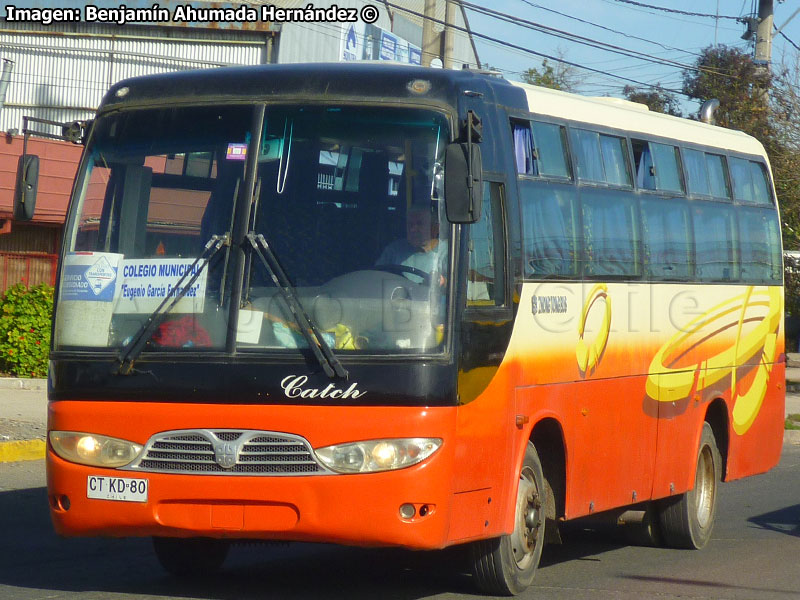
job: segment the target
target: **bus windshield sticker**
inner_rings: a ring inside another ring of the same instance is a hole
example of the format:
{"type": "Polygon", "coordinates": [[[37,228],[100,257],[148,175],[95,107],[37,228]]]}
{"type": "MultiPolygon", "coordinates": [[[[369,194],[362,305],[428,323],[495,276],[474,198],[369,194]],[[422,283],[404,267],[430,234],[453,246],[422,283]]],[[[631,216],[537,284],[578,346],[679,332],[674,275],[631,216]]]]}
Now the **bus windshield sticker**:
{"type": "MultiPolygon", "coordinates": [[[[134,259],[122,261],[121,274],[114,305],[114,314],[149,314],[156,310],[165,298],[176,298],[182,291],[175,285],[193,264],[194,259],[134,259]]],[[[172,313],[199,313],[203,312],[206,291],[207,271],[203,269],[191,287],[172,309],[172,313]]],[[[203,264],[196,264],[195,269],[200,270],[203,264]]]]}
{"type": "Polygon", "coordinates": [[[247,148],[247,144],[241,143],[229,143],[227,147],[226,156],[226,160],[237,160],[244,161],[246,158],[247,148]]]}
{"type": "Polygon", "coordinates": [[[118,269],[123,255],[114,253],[88,252],[68,253],[64,259],[63,275],[60,294],[60,336],[64,344],[84,346],[107,346],[114,299],[119,286],[118,269]]]}

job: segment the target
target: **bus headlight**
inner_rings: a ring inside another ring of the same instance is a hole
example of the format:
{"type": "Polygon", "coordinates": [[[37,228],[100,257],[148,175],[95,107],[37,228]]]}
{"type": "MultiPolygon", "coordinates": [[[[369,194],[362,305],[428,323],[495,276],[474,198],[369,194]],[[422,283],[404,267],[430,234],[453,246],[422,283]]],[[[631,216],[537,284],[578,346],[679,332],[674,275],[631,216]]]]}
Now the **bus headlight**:
{"type": "Polygon", "coordinates": [[[61,431],[50,431],[49,436],[50,444],[57,455],[66,460],[77,463],[91,466],[115,468],[127,465],[135,459],[142,450],[142,446],[129,441],[95,434],[61,431]]]}
{"type": "Polygon", "coordinates": [[[335,445],[316,449],[316,455],[325,466],[334,471],[341,473],[355,473],[378,472],[405,468],[419,463],[427,459],[441,447],[443,441],[438,438],[405,438],[403,439],[388,439],[365,441],[335,445]]]}

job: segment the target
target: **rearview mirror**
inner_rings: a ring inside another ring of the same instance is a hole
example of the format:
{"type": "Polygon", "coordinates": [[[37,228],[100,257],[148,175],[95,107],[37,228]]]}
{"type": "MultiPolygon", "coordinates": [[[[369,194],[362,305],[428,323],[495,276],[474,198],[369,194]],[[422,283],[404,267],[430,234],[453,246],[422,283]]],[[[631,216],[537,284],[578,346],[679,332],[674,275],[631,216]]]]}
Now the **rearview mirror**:
{"type": "Polygon", "coordinates": [[[445,158],[445,203],[447,219],[452,223],[473,223],[479,220],[481,212],[483,188],[481,151],[479,145],[464,143],[452,143],[447,148],[445,158]]]}
{"type": "Polygon", "coordinates": [[[32,219],[34,215],[38,183],[39,165],[39,157],[35,155],[22,154],[18,161],[14,199],[13,218],[18,221],[28,221],[32,219]]]}

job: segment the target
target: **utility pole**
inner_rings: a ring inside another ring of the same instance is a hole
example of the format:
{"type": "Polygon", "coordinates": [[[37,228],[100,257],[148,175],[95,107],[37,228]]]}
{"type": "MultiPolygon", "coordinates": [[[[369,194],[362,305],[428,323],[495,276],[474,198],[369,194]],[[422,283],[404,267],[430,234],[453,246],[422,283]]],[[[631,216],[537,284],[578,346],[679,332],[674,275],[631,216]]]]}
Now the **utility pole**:
{"type": "Polygon", "coordinates": [[[773,8],[773,0],[759,0],[758,21],[756,37],[754,63],[761,65],[768,71],[771,58],[772,37],[773,19],[774,21],[773,8]]]}
{"type": "Polygon", "coordinates": [[[439,57],[439,41],[433,27],[433,21],[436,15],[436,0],[425,0],[424,9],[422,52],[422,66],[430,66],[433,59],[439,57]]]}
{"type": "Polygon", "coordinates": [[[443,61],[445,70],[454,68],[454,33],[453,26],[455,18],[455,13],[456,7],[455,0],[446,0],[445,24],[444,35],[444,57],[443,61]]]}

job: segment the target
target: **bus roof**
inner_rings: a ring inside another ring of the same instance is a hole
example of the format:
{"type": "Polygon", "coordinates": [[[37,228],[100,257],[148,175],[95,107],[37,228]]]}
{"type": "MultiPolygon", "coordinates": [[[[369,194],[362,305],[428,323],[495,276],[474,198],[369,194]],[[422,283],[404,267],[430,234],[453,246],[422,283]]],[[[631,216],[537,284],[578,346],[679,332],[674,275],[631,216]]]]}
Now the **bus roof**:
{"type": "Polygon", "coordinates": [[[765,156],[764,148],[756,139],[740,131],[706,124],[701,122],[650,111],[645,105],[616,98],[588,97],[517,82],[509,82],[523,89],[527,97],[530,112],[543,115],[654,136],[663,137],[742,153],[765,156]]]}

